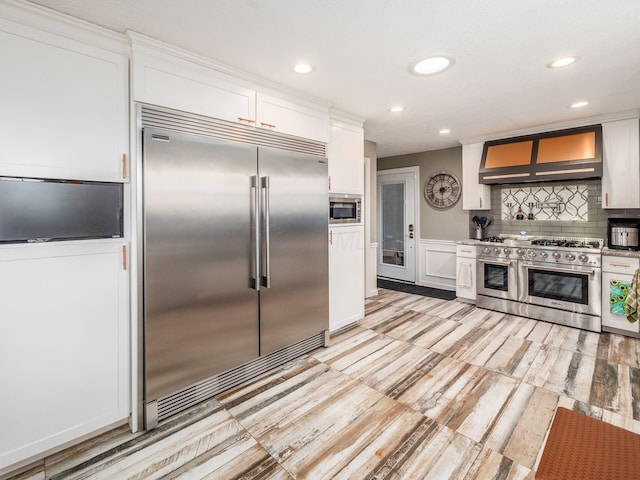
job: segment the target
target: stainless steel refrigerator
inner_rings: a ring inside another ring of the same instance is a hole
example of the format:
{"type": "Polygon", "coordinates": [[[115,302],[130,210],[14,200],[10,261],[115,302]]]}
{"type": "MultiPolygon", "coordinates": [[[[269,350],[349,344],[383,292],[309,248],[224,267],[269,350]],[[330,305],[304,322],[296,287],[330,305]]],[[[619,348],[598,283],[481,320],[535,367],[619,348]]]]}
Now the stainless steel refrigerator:
{"type": "MultiPolygon", "coordinates": [[[[155,128],[143,128],[144,309],[144,401],[149,417],[157,417],[157,400],[191,388],[198,388],[198,383],[239,366],[250,366],[252,361],[328,330],[327,160],[314,155],[155,128]]],[[[153,427],[158,418],[147,418],[146,427],[153,427]]]]}

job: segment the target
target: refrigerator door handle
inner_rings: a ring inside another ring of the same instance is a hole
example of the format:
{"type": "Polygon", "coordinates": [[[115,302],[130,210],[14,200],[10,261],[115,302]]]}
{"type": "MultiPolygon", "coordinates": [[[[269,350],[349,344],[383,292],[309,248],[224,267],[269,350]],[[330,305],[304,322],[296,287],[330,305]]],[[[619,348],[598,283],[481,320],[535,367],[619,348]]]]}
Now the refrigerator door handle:
{"type": "Polygon", "coordinates": [[[252,249],[253,253],[252,264],[252,269],[251,288],[260,291],[260,270],[259,266],[260,252],[260,225],[259,206],[258,175],[250,176],[251,182],[251,201],[251,222],[253,226],[253,242],[252,249]]]}
{"type": "Polygon", "coordinates": [[[270,209],[269,205],[270,187],[270,176],[265,176],[261,178],[261,186],[264,193],[264,198],[262,204],[264,224],[262,230],[265,248],[264,255],[264,267],[262,279],[262,286],[269,288],[271,287],[270,272],[270,209]]]}

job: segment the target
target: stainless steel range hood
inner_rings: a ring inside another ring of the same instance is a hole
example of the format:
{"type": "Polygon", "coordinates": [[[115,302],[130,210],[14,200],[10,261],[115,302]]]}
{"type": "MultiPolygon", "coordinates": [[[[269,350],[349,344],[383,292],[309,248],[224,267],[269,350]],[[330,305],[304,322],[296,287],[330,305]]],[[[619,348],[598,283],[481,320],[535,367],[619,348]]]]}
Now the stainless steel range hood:
{"type": "Polygon", "coordinates": [[[486,142],[484,146],[478,181],[482,184],[497,184],[576,179],[598,178],[602,176],[602,125],[591,126],[486,142]]]}

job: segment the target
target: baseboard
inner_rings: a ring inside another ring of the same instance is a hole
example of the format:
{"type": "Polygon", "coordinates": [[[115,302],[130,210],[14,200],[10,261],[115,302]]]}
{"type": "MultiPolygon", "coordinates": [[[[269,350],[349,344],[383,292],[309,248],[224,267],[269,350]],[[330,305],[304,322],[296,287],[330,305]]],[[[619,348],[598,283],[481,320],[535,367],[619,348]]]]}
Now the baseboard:
{"type": "Polygon", "coordinates": [[[369,290],[366,294],[364,298],[368,298],[376,296],[379,294],[379,290],[377,288],[369,290]]]}

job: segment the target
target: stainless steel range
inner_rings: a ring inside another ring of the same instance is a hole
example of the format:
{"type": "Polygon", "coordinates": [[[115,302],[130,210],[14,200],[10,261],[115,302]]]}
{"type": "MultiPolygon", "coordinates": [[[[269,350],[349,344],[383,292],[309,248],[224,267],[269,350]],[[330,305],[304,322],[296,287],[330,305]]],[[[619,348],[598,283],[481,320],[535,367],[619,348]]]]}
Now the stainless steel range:
{"type": "Polygon", "coordinates": [[[477,306],[597,332],[601,332],[601,249],[603,244],[601,239],[541,238],[530,240],[513,240],[495,237],[492,242],[483,242],[478,246],[477,261],[477,306]]]}

